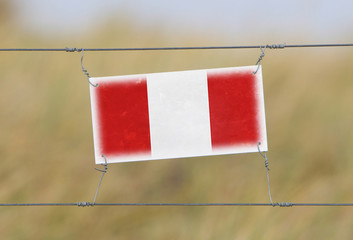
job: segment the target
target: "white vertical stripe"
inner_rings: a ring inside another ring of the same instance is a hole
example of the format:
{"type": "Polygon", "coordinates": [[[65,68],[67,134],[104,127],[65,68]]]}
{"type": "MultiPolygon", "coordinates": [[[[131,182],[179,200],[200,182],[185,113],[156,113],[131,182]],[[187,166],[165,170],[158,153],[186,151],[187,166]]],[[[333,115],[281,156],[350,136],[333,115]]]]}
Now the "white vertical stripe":
{"type": "Polygon", "coordinates": [[[152,158],[169,158],[184,157],[208,155],[212,153],[211,141],[208,97],[207,78],[207,71],[186,71],[184,72],[161,73],[147,75],[148,100],[150,125],[152,158]]]}

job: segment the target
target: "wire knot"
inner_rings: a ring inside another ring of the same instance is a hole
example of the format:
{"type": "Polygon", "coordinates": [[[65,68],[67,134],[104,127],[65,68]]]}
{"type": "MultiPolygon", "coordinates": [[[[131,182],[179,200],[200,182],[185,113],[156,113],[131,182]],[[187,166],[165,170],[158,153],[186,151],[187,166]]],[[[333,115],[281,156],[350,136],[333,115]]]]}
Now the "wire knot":
{"type": "Polygon", "coordinates": [[[268,159],[265,159],[265,167],[269,172],[270,168],[269,170],[269,164],[268,159]]]}
{"type": "Polygon", "coordinates": [[[278,202],[280,203],[276,202],[278,203],[273,203],[272,206],[275,207],[277,206],[282,207],[292,207],[294,204],[291,202],[278,202]]]}
{"type": "Polygon", "coordinates": [[[76,203],[78,207],[83,207],[92,206],[92,208],[95,204],[94,203],[86,202],[78,202],[76,203]]]}
{"type": "Polygon", "coordinates": [[[273,44],[271,45],[266,45],[266,48],[273,49],[283,49],[287,46],[284,44],[273,44]]]}
{"type": "Polygon", "coordinates": [[[104,169],[101,169],[95,168],[95,170],[100,171],[104,173],[106,173],[108,169],[108,165],[107,160],[104,154],[102,154],[103,159],[104,157],[105,163],[101,165],[105,166],[104,167],[104,169]]]}
{"type": "Polygon", "coordinates": [[[76,47],[72,48],[67,47],[65,48],[66,52],[80,52],[84,49],[80,48],[74,48],[76,47]]]}

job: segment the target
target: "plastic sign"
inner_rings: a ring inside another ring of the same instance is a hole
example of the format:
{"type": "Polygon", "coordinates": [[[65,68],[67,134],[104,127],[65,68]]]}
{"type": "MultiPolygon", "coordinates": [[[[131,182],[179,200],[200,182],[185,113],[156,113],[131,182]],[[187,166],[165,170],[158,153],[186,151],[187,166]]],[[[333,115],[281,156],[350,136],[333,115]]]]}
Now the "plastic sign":
{"type": "Polygon", "coordinates": [[[267,143],[265,117],[262,75],[261,66],[256,74],[252,74],[258,66],[228,68],[173,72],[122,76],[91,78],[91,82],[99,86],[90,86],[95,156],[96,165],[104,163],[103,153],[105,155],[109,163],[120,162],[164,159],[253,152],[257,152],[257,144],[261,141],[261,151],[267,151],[267,143]]]}

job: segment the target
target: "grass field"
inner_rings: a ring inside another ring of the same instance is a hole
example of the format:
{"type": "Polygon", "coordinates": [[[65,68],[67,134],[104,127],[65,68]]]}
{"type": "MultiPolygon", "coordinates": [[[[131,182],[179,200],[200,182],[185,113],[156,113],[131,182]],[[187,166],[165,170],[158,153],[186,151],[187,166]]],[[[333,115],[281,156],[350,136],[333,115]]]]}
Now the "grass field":
{"type": "MultiPolygon", "coordinates": [[[[80,68],[80,53],[50,52],[0,52],[0,77],[1,81],[0,98],[0,203],[92,201],[101,174],[94,170],[93,144],[88,83],[80,68]]],[[[353,107],[353,48],[348,48],[297,49],[268,50],[263,61],[263,71],[271,182],[273,200],[277,202],[353,202],[353,161],[353,107]]],[[[353,235],[352,207],[295,207],[291,208],[253,207],[91,207],[87,208],[69,207],[0,207],[0,239],[350,239],[353,235]]],[[[238,155],[114,164],[110,165],[101,187],[97,202],[268,202],[266,174],[262,157],[258,154],[238,155]]],[[[199,51],[157,52],[89,52],[85,54],[84,65],[92,76],[105,76],[254,65],[260,53],[258,49],[199,51]]],[[[1,47],[136,47],[222,45],[222,40],[204,40],[203,36],[182,36],[177,40],[170,40],[157,30],[135,31],[132,25],[113,25],[71,41],[39,38],[25,32],[12,31],[9,25],[1,24],[1,47]]]]}

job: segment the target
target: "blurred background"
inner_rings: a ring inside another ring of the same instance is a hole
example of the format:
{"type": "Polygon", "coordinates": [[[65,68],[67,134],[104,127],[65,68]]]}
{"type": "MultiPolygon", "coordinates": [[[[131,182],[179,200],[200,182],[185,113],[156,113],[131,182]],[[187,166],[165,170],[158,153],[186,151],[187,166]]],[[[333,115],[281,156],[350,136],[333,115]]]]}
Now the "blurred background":
{"type": "MultiPolygon", "coordinates": [[[[348,0],[248,1],[186,1],[102,0],[98,1],[38,0],[0,0],[0,48],[57,48],[205,46],[232,45],[351,43],[353,38],[353,2],[348,0]]],[[[89,87],[80,65],[80,53],[52,52],[0,52],[0,203],[92,201],[101,175],[95,170],[89,94],[89,87]]],[[[353,67],[353,47],[331,48],[267,50],[262,62],[263,72],[272,197],[275,202],[300,202],[338,203],[353,202],[353,147],[353,67]]],[[[350,239],[353,235],[352,207],[295,207],[291,208],[249,207],[0,207],[0,239],[7,239],[350,239]]],[[[103,180],[97,202],[191,202],[268,202],[266,175],[263,159],[258,153],[238,155],[112,164],[103,180]]],[[[260,53],[258,49],[248,50],[219,50],[140,52],[85,52],[84,64],[92,77],[226,67],[255,65],[260,53]]]]}

